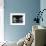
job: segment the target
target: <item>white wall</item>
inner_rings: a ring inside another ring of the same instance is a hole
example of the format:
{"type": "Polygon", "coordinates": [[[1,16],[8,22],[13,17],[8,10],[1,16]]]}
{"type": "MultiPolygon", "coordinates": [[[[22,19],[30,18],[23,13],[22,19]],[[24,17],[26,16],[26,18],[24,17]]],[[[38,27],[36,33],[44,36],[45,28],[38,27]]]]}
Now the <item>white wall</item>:
{"type": "Polygon", "coordinates": [[[4,40],[4,10],[3,6],[4,6],[3,0],[0,0],[0,42],[3,42],[4,40]]]}

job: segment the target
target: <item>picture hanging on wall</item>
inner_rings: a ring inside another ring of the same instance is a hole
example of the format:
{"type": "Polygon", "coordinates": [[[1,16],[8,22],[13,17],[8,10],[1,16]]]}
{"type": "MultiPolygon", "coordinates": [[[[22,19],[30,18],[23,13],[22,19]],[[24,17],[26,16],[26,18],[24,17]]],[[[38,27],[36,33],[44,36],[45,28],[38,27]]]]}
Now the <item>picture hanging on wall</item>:
{"type": "Polygon", "coordinates": [[[25,13],[10,13],[10,25],[25,25],[25,13]]]}

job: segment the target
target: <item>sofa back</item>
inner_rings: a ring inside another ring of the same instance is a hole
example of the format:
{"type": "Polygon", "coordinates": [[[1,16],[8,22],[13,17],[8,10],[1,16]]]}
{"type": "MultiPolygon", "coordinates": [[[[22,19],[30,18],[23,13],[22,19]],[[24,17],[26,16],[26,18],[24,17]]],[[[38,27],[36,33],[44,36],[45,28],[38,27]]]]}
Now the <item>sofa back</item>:
{"type": "Polygon", "coordinates": [[[37,46],[42,46],[46,45],[46,28],[43,27],[38,25],[34,25],[33,27],[32,25],[32,32],[34,35],[34,42],[35,40],[34,45],[37,46]]]}
{"type": "Polygon", "coordinates": [[[45,42],[45,46],[46,44],[46,30],[45,33],[45,41],[44,39],[45,42]]]}

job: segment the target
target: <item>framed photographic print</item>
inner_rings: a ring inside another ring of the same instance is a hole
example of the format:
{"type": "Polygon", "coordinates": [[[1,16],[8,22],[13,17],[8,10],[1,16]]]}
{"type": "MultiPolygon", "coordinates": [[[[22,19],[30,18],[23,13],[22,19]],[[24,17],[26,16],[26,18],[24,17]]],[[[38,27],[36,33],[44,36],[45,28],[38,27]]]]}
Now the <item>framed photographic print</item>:
{"type": "Polygon", "coordinates": [[[11,13],[10,16],[10,24],[13,25],[25,25],[25,13],[11,13]]]}

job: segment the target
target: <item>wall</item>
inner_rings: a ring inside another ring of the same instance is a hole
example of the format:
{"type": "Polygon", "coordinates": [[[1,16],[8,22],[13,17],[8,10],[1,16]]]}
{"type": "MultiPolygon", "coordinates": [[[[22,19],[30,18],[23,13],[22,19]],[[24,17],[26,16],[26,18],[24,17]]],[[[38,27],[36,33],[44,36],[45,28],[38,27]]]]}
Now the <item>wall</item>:
{"type": "MultiPolygon", "coordinates": [[[[43,16],[43,23],[41,20],[40,25],[41,25],[46,27],[46,19],[45,21],[46,17],[46,10],[43,12],[42,18],[43,16]]],[[[40,3],[40,7],[41,11],[44,9],[46,9],[46,4],[46,0],[41,0],[40,3]]]]}
{"type": "Polygon", "coordinates": [[[34,17],[38,16],[36,15],[36,11],[37,13],[40,9],[40,0],[4,0],[4,36],[5,40],[10,41],[17,41],[21,38],[25,36],[28,32],[32,30],[32,25],[35,25],[35,22],[33,22],[34,17]],[[26,20],[25,26],[17,26],[13,25],[15,26],[11,25],[10,24],[10,13],[25,13],[26,14],[25,17],[26,17],[25,22],[26,20]]]}

